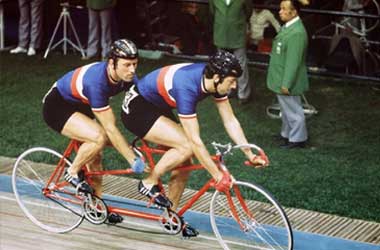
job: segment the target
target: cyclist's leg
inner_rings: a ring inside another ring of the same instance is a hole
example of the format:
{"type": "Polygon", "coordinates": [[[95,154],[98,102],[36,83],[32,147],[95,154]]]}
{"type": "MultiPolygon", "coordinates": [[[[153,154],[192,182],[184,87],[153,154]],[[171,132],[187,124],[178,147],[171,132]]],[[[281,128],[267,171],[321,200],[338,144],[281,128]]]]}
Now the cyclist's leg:
{"type": "Polygon", "coordinates": [[[102,127],[94,120],[78,112],[76,112],[68,119],[63,128],[61,132],[64,135],[72,139],[78,140],[82,143],[73,162],[72,166],[69,170],[69,173],[73,175],[77,174],[82,166],[84,165],[94,158],[104,147],[107,141],[106,135],[102,127]]]}
{"type": "Polygon", "coordinates": [[[173,203],[172,210],[176,211],[179,205],[180,200],[186,185],[188,179],[190,174],[191,173],[187,171],[173,170],[171,174],[170,180],[168,184],[168,197],[172,202],[173,203]]]}
{"type": "MultiPolygon", "coordinates": [[[[157,192],[158,187],[154,187],[158,182],[160,177],[166,172],[182,163],[192,155],[192,150],[182,127],[177,123],[176,119],[170,110],[163,110],[158,108],[139,95],[131,89],[131,95],[126,95],[123,105],[122,120],[125,127],[134,134],[147,141],[166,146],[170,148],[162,157],[155,166],[154,170],[150,172],[149,176],[143,181],[139,187],[139,191],[149,197],[154,195],[151,193],[157,192]],[[134,98],[126,98],[132,96],[134,98]]],[[[176,207],[183,189],[186,178],[179,178],[181,184],[174,184],[179,189],[174,192],[170,192],[176,207]],[[175,195],[176,191],[179,194],[175,195]]],[[[166,197],[158,196],[155,202],[162,201],[166,206],[168,202],[166,197]]],[[[180,173],[174,176],[174,178],[183,175],[187,173],[180,173]]]]}
{"type": "MultiPolygon", "coordinates": [[[[83,142],[80,147],[74,160],[73,161],[72,166],[68,169],[68,173],[73,176],[76,177],[82,166],[86,164],[91,162],[102,150],[106,144],[107,138],[103,128],[94,120],[79,112],[75,112],[67,121],[64,126],[61,132],[64,135],[70,138],[83,142]]],[[[101,193],[101,188],[99,189],[101,185],[101,181],[96,183],[95,189],[95,193],[101,193]]]]}
{"type": "MultiPolygon", "coordinates": [[[[102,162],[102,153],[100,152],[88,162],[87,165],[86,165],[89,170],[94,171],[100,171],[103,169],[102,162]]],[[[95,175],[90,177],[92,181],[91,186],[93,187],[95,195],[100,198],[102,197],[102,179],[103,179],[101,175],[95,175]]]]}
{"type": "MultiPolygon", "coordinates": [[[[160,116],[145,136],[144,139],[158,144],[170,147],[170,148],[157,163],[154,169],[144,181],[147,184],[157,184],[160,177],[166,172],[179,165],[191,157],[192,153],[191,147],[181,126],[174,121],[164,116],[160,116]]],[[[173,209],[174,211],[177,207],[187,180],[188,173],[179,171],[174,171],[176,172],[172,175],[169,193],[169,198],[173,203],[173,209]]]]}

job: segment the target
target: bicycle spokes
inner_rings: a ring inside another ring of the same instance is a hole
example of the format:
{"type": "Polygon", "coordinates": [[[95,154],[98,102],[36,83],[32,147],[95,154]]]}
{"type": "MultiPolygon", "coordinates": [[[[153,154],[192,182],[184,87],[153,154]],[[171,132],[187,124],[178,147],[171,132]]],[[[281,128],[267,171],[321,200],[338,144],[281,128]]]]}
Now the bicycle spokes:
{"type": "MultiPolygon", "coordinates": [[[[53,181],[56,171],[58,162],[63,158],[61,154],[46,148],[39,147],[26,150],[16,161],[12,176],[12,184],[16,199],[19,205],[27,217],[34,223],[47,231],[60,233],[67,232],[77,227],[83,219],[79,200],[71,195],[73,190],[69,190],[68,186],[57,188],[57,183],[65,182],[61,179],[56,179],[53,181]]],[[[68,167],[70,165],[70,161],[65,161],[68,167]]]]}
{"type": "Polygon", "coordinates": [[[292,246],[292,234],[290,225],[282,209],[274,199],[259,187],[250,183],[236,182],[235,187],[226,194],[217,192],[213,195],[210,208],[210,215],[212,227],[218,240],[225,249],[265,249],[290,250],[292,246]]]}

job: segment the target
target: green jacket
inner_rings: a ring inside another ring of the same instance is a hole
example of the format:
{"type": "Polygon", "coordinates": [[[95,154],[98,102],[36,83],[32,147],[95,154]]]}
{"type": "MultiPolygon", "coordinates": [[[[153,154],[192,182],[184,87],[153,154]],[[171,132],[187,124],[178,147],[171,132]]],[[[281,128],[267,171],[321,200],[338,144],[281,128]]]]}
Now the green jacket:
{"type": "Polygon", "coordinates": [[[232,0],[228,6],[225,0],[209,0],[209,7],[211,15],[213,19],[213,40],[215,45],[220,48],[226,48],[233,49],[242,48],[246,46],[246,38],[247,24],[250,16],[252,12],[252,5],[251,0],[232,0]]]}
{"type": "Polygon", "coordinates": [[[301,19],[299,19],[288,27],[282,29],[273,40],[267,78],[267,84],[268,88],[278,94],[281,94],[281,86],[288,88],[290,95],[300,95],[309,88],[309,83],[307,73],[306,61],[308,40],[307,34],[301,19]]]}
{"type": "Polygon", "coordinates": [[[86,0],[87,8],[89,8],[95,10],[101,10],[111,8],[115,6],[117,0],[86,0]]]}

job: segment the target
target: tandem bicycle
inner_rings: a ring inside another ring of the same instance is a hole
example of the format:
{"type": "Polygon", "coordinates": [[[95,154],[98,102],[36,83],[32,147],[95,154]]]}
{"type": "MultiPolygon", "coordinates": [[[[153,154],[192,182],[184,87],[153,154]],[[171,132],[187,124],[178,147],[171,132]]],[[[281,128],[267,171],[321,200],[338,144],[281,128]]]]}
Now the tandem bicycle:
{"type": "MultiPolygon", "coordinates": [[[[293,236],[292,229],[285,211],[272,195],[262,187],[252,182],[235,181],[229,191],[223,192],[214,191],[215,181],[211,178],[177,211],[173,211],[169,208],[161,208],[159,213],[152,213],[107,203],[106,201],[90,193],[80,193],[64,180],[65,169],[71,166],[70,157],[80,148],[80,142],[71,139],[63,154],[45,147],[34,147],[27,150],[20,155],[15,162],[12,177],[12,186],[17,201],[24,214],[35,224],[41,228],[50,232],[65,233],[77,228],[85,219],[94,224],[103,224],[107,219],[109,213],[116,213],[124,216],[135,217],[157,222],[165,233],[174,235],[180,233],[184,227],[183,215],[209,190],[213,191],[210,202],[209,213],[211,227],[218,241],[223,249],[265,249],[288,250],[293,249],[293,236]]],[[[235,150],[244,147],[249,147],[264,160],[269,161],[263,150],[254,144],[238,145],[213,143],[212,144],[216,153],[212,157],[222,171],[228,171],[224,158],[235,150]]],[[[148,166],[154,169],[156,158],[165,153],[167,149],[158,145],[150,144],[143,140],[136,138],[132,144],[136,152],[144,157],[148,166]]],[[[82,166],[86,182],[91,185],[91,176],[120,175],[130,175],[135,173],[131,168],[96,171],[91,171],[82,166]]],[[[205,168],[199,163],[187,163],[189,164],[174,168],[183,171],[198,171],[205,168]]],[[[160,185],[163,191],[164,187],[161,181],[160,185]]],[[[246,161],[245,165],[249,165],[246,161]]]]}

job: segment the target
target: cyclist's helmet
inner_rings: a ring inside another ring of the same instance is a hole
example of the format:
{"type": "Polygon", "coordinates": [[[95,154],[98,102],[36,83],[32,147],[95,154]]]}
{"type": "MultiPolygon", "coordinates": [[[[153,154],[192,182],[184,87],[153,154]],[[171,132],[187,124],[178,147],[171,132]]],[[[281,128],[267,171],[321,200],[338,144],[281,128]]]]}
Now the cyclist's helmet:
{"type": "Polygon", "coordinates": [[[215,74],[217,74],[223,79],[228,76],[240,77],[242,74],[242,69],[240,64],[237,58],[232,53],[225,51],[218,51],[218,52],[209,58],[208,64],[211,71],[215,74]]]}
{"type": "Polygon", "coordinates": [[[125,39],[119,39],[114,42],[111,46],[108,56],[109,59],[114,59],[114,60],[118,58],[130,59],[134,59],[138,57],[138,51],[136,46],[131,40],[125,39]]]}

